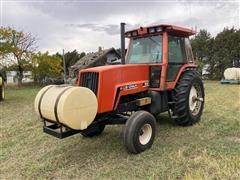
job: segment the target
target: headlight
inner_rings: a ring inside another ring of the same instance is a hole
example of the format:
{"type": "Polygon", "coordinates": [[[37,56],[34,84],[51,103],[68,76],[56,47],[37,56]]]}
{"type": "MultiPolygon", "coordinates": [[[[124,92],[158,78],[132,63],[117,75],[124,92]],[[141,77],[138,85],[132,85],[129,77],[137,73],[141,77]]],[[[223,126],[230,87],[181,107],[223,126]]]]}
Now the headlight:
{"type": "Polygon", "coordinates": [[[126,32],[126,37],[130,38],[131,36],[131,32],[127,33],[126,32]]]}
{"type": "Polygon", "coordinates": [[[157,27],[156,30],[156,32],[161,32],[162,31],[162,27],[157,27]]]}
{"type": "Polygon", "coordinates": [[[137,36],[137,31],[133,31],[135,32],[132,32],[132,36],[137,36]]]}
{"type": "Polygon", "coordinates": [[[155,31],[156,33],[155,28],[149,28],[149,33],[154,33],[155,31]]]}

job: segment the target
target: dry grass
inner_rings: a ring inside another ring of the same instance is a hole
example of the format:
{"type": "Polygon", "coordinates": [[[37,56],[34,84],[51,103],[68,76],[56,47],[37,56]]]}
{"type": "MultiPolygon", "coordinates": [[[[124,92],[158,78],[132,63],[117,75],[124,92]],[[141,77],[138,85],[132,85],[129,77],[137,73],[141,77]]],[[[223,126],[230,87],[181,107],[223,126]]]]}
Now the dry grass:
{"type": "Polygon", "coordinates": [[[90,139],[77,135],[61,140],[49,136],[42,132],[42,125],[38,118],[35,114],[33,108],[33,101],[39,87],[28,87],[19,89],[15,88],[10,88],[6,90],[6,101],[0,104],[1,122],[1,129],[0,175],[0,179],[71,179],[183,179],[240,179],[240,86],[236,85],[221,85],[216,82],[205,82],[206,96],[206,104],[202,120],[199,124],[185,128],[176,126],[166,115],[160,116],[158,122],[158,132],[153,147],[149,150],[139,155],[130,155],[125,151],[122,140],[122,126],[108,126],[101,136],[90,139]]]}

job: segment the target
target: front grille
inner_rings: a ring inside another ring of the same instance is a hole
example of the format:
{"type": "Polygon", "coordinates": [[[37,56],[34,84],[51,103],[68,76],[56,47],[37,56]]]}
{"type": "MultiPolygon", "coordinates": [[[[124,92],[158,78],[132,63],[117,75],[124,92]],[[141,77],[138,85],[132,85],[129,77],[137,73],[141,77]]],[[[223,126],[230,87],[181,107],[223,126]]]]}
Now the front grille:
{"type": "Polygon", "coordinates": [[[82,72],[80,76],[80,86],[89,88],[90,89],[94,92],[97,97],[98,87],[98,82],[99,74],[96,72],[82,72]]]}

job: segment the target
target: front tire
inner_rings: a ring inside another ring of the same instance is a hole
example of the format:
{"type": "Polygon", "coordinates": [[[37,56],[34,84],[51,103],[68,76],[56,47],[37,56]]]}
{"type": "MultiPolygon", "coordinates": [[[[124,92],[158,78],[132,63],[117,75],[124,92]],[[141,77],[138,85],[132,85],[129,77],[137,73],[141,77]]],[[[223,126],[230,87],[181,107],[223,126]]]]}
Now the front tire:
{"type": "Polygon", "coordinates": [[[175,89],[175,107],[174,111],[176,118],[175,117],[175,122],[179,125],[185,126],[192,125],[200,120],[202,113],[204,105],[204,89],[202,81],[200,77],[200,73],[197,71],[186,71],[181,77],[177,84],[177,85],[175,89]]]}
{"type": "Polygon", "coordinates": [[[124,130],[123,136],[126,149],[131,153],[137,154],[142,152],[146,150],[147,149],[151,148],[152,145],[155,137],[156,131],[156,120],[153,115],[148,112],[144,111],[136,111],[127,121],[124,130]]]}

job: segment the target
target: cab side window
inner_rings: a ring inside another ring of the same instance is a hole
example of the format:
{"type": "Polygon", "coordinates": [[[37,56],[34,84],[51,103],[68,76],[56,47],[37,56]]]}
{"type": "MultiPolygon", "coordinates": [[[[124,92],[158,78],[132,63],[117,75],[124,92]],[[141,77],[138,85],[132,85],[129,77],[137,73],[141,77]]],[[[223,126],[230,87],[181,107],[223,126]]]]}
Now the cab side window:
{"type": "Polygon", "coordinates": [[[169,63],[184,63],[186,62],[185,45],[185,38],[179,37],[169,36],[168,39],[168,55],[169,63]]]}

